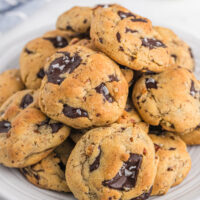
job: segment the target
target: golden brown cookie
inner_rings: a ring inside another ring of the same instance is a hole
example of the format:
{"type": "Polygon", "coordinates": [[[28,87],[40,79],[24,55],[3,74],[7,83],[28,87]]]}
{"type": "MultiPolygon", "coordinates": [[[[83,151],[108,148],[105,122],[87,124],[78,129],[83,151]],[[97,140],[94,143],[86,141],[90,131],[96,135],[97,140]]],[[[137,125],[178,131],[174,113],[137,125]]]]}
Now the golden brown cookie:
{"type": "Polygon", "coordinates": [[[101,126],[113,123],[115,121],[120,117],[125,107],[126,101],[128,94],[128,85],[118,66],[113,61],[103,54],[94,51],[82,46],[72,45],[60,50],[50,58],[45,67],[46,75],[43,81],[40,89],[39,104],[42,111],[51,118],[66,124],[74,128],[80,129],[95,126],[101,126]]]}
{"type": "Polygon", "coordinates": [[[24,89],[24,85],[21,80],[20,75],[20,74],[19,70],[15,69],[10,69],[12,70],[7,70],[1,73],[0,76],[0,106],[11,96],[18,91],[24,89]]]}
{"type": "Polygon", "coordinates": [[[168,68],[170,55],[168,53],[168,48],[165,43],[156,37],[153,31],[151,21],[134,13],[123,7],[116,4],[113,4],[106,7],[100,7],[96,8],[94,12],[94,16],[92,19],[90,34],[92,40],[96,47],[106,54],[118,63],[122,65],[126,66],[135,70],[148,70],[156,72],[164,71],[168,68]]]}
{"type": "Polygon", "coordinates": [[[69,157],[66,170],[67,170],[66,177],[69,188],[77,199],[93,200],[104,199],[119,199],[123,200],[128,199],[139,199],[144,196],[147,198],[150,194],[156,173],[155,154],[153,143],[142,127],[138,124],[128,127],[124,125],[114,124],[110,126],[92,129],[83,136],[78,142],[69,157]]]}

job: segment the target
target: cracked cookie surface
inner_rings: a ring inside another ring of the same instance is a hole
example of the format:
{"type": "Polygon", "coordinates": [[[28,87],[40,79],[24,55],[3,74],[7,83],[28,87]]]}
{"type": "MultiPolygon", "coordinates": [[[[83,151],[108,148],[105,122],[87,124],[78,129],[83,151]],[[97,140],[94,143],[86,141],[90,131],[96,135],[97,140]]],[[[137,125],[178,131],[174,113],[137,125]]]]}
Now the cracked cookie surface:
{"type": "Polygon", "coordinates": [[[134,126],[129,126],[117,124],[114,124],[110,126],[92,129],[83,136],[78,142],[72,152],[68,160],[66,169],[68,172],[66,175],[67,182],[71,190],[77,199],[93,200],[102,199],[136,199],[142,196],[149,196],[156,172],[155,157],[155,153],[153,143],[142,127],[138,123],[134,126]]]}
{"type": "Polygon", "coordinates": [[[20,77],[20,73],[18,69],[10,69],[12,70],[7,70],[1,73],[0,76],[0,106],[11,96],[18,91],[24,89],[24,85],[20,77]]]}
{"type": "Polygon", "coordinates": [[[45,157],[50,153],[69,136],[70,129],[59,122],[52,120],[44,115],[37,107],[37,95],[31,90],[25,90],[17,93],[12,96],[3,104],[1,109],[0,124],[0,163],[8,167],[15,167],[19,168],[34,164],[38,162],[45,157]]]}
{"type": "Polygon", "coordinates": [[[136,83],[133,90],[132,97],[134,104],[143,120],[148,123],[152,125],[156,126],[160,124],[162,128],[169,131],[176,132],[182,134],[193,131],[200,123],[200,87],[199,83],[193,74],[189,70],[179,67],[170,69],[159,74],[151,73],[144,74],[136,83]]]}
{"type": "Polygon", "coordinates": [[[192,71],[194,70],[194,57],[192,51],[192,49],[182,40],[171,30],[167,28],[155,26],[154,28],[153,26],[154,31],[158,33],[159,34],[161,38],[167,46],[169,51],[170,57],[170,66],[175,67],[182,66],[180,67],[186,68],[192,71]]]}
{"type": "Polygon", "coordinates": [[[124,8],[116,4],[114,4],[107,7],[98,7],[94,12],[94,16],[92,19],[90,34],[92,40],[96,47],[108,55],[114,60],[122,65],[126,66],[135,70],[148,70],[157,72],[162,71],[168,68],[169,58],[168,49],[164,42],[158,39],[153,33],[152,25],[150,20],[135,14],[124,8]]]}
{"type": "Polygon", "coordinates": [[[189,172],[191,168],[191,160],[185,144],[181,139],[180,137],[175,135],[172,133],[166,132],[160,135],[155,135],[154,132],[150,132],[149,136],[152,140],[154,144],[157,158],[158,156],[158,161],[156,177],[153,185],[152,194],[150,195],[162,195],[166,193],[167,193],[170,188],[179,184],[183,181],[189,172]]]}
{"type": "Polygon", "coordinates": [[[21,53],[20,58],[20,70],[22,79],[27,88],[34,89],[38,89],[45,74],[44,67],[45,63],[52,54],[53,54],[59,49],[66,47],[70,41],[73,37],[71,33],[63,31],[57,30],[46,32],[42,37],[34,39],[27,43],[21,53]]]}
{"type": "Polygon", "coordinates": [[[65,175],[66,164],[69,156],[74,146],[73,142],[72,141],[67,139],[50,154],[45,158],[38,163],[34,165],[24,168],[20,170],[22,173],[27,179],[29,181],[35,185],[42,188],[61,192],[70,192],[66,182],[65,175]]]}
{"type": "Polygon", "coordinates": [[[125,107],[126,101],[128,94],[128,85],[118,66],[105,55],[94,51],[82,46],[72,45],[74,46],[69,46],[59,51],[51,57],[45,67],[46,74],[47,74],[43,80],[39,96],[39,103],[41,110],[51,118],[62,122],[74,128],[80,129],[95,126],[100,126],[113,123],[115,121],[120,117],[125,107]]]}

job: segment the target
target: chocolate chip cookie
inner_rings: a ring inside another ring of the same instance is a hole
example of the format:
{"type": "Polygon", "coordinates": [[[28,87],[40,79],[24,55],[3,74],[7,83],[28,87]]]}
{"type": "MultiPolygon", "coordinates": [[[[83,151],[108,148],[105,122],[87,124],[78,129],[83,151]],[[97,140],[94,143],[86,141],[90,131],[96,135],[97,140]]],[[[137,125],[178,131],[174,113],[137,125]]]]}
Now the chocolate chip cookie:
{"type": "Polygon", "coordinates": [[[28,89],[26,90],[18,91],[4,102],[4,103],[0,108],[0,118],[3,118],[7,120],[10,119],[12,119],[17,116],[18,113],[19,115],[19,112],[27,108],[28,107],[33,107],[37,105],[38,103],[38,92],[33,90],[28,89]]]}
{"type": "Polygon", "coordinates": [[[172,187],[181,183],[185,178],[189,172],[191,168],[191,160],[185,144],[180,138],[172,133],[166,132],[163,134],[158,136],[152,133],[154,133],[155,132],[151,132],[150,136],[154,144],[157,158],[158,156],[159,163],[158,161],[157,172],[156,177],[154,182],[152,191],[152,195],[162,195],[168,192],[168,190],[172,187]]]}
{"type": "Polygon", "coordinates": [[[194,130],[188,133],[183,134],[179,134],[179,135],[184,142],[188,145],[199,145],[200,143],[200,126],[198,125],[194,130]]]}
{"type": "Polygon", "coordinates": [[[75,33],[84,34],[89,36],[89,33],[91,22],[93,10],[89,7],[84,7],[76,6],[74,7],[60,15],[57,20],[56,25],[57,29],[69,31],[73,33],[75,33]]]}
{"type": "Polygon", "coordinates": [[[128,94],[128,85],[118,66],[113,61],[103,54],[92,50],[82,46],[72,45],[60,50],[50,58],[45,67],[46,75],[43,80],[40,90],[39,99],[39,104],[42,111],[51,118],[57,120],[74,128],[80,129],[95,126],[101,126],[113,123],[115,121],[120,117],[125,107],[128,94]]]}
{"type": "Polygon", "coordinates": [[[146,132],[137,123],[134,127],[118,124],[114,124],[110,126],[92,129],[83,136],[78,142],[69,157],[66,170],[67,170],[66,177],[69,188],[77,199],[89,199],[93,200],[104,199],[119,199],[123,200],[128,199],[140,199],[144,196],[147,198],[150,194],[156,172],[155,157],[155,153],[153,144],[146,132]]]}
{"type": "Polygon", "coordinates": [[[189,70],[184,68],[179,67],[177,68],[172,68],[158,74],[152,73],[143,74],[143,75],[136,83],[133,90],[132,97],[135,106],[143,120],[148,123],[152,125],[156,126],[160,124],[162,128],[169,131],[176,132],[182,134],[190,132],[194,130],[200,123],[200,87],[199,83],[193,74],[189,70]]]}
{"type": "Polygon", "coordinates": [[[169,50],[170,58],[170,66],[176,67],[180,66],[184,68],[186,68],[192,71],[194,70],[194,59],[192,51],[192,49],[182,40],[171,30],[167,28],[161,27],[155,26],[157,27],[153,27],[154,31],[158,33],[161,37],[161,38],[165,43],[167,46],[169,50]]]}
{"type": "Polygon", "coordinates": [[[65,177],[66,165],[67,160],[74,146],[73,142],[70,140],[66,140],[50,154],[45,158],[38,163],[34,165],[24,168],[20,170],[22,173],[27,179],[29,181],[35,185],[42,188],[61,192],[70,192],[70,191],[67,185],[65,177]]]}
{"type": "Polygon", "coordinates": [[[58,49],[63,48],[68,45],[69,41],[71,40],[73,36],[71,33],[63,31],[58,30],[54,30],[44,34],[41,38],[37,38],[27,43],[21,53],[20,58],[20,70],[22,79],[27,88],[34,89],[38,89],[45,74],[44,69],[45,62],[48,60],[49,56],[50,56],[55,53],[58,49]]]}
{"type": "Polygon", "coordinates": [[[11,96],[18,91],[24,89],[24,85],[21,80],[19,70],[17,69],[10,69],[12,70],[7,70],[0,74],[0,106],[11,96]]]}
{"type": "Polygon", "coordinates": [[[149,19],[142,17],[117,4],[113,4],[106,7],[98,7],[94,12],[94,16],[92,19],[90,34],[92,40],[96,47],[109,56],[118,63],[122,65],[126,66],[135,70],[148,70],[158,72],[163,71],[168,68],[170,58],[167,45],[163,41],[158,39],[153,33],[153,30],[151,22],[149,19]]]}

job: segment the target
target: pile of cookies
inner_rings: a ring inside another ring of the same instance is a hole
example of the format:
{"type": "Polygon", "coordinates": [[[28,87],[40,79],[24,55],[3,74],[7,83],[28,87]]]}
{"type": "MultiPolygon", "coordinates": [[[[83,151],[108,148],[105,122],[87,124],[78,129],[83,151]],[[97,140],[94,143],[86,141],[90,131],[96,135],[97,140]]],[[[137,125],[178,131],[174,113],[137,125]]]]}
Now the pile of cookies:
{"type": "Polygon", "coordinates": [[[191,168],[191,161],[186,145],[195,145],[200,144],[200,84],[193,74],[194,68],[194,61],[191,48],[172,31],[166,28],[153,26],[150,20],[138,15],[119,5],[99,5],[93,8],[87,7],[74,7],[57,18],[56,30],[50,31],[26,44],[20,55],[20,70],[14,69],[3,72],[0,77],[0,163],[8,167],[19,168],[27,180],[39,187],[62,192],[72,192],[75,198],[82,200],[144,200],[153,195],[164,195],[170,188],[179,184],[184,180],[191,168]]]}

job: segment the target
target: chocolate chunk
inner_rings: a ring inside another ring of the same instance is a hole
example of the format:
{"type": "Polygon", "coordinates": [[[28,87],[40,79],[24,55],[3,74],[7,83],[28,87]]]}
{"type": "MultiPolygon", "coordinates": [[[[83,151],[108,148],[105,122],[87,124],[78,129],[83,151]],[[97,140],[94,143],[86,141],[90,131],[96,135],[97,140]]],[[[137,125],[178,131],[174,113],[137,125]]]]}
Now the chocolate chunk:
{"type": "Polygon", "coordinates": [[[108,76],[110,80],[110,82],[116,81],[117,83],[119,80],[116,74],[113,74],[108,76]]]}
{"type": "Polygon", "coordinates": [[[87,19],[84,19],[83,23],[86,24],[87,23],[87,19]]]}
{"type": "Polygon", "coordinates": [[[145,80],[145,84],[147,89],[153,89],[151,88],[156,89],[157,89],[157,82],[152,78],[146,78],[145,80]]]}
{"type": "Polygon", "coordinates": [[[101,148],[99,146],[98,150],[99,148],[99,153],[95,160],[94,161],[90,166],[90,172],[94,171],[95,170],[99,167],[100,163],[101,152],[101,148]]]}
{"type": "Polygon", "coordinates": [[[158,47],[166,48],[166,45],[161,41],[154,38],[142,38],[142,46],[148,47],[149,49],[160,48],[158,47]]]}
{"type": "Polygon", "coordinates": [[[131,21],[136,22],[142,22],[146,23],[149,22],[145,19],[139,18],[134,18],[136,19],[131,19],[131,21]]]}
{"type": "Polygon", "coordinates": [[[41,79],[43,79],[43,78],[45,75],[44,69],[41,68],[37,74],[37,77],[41,79]]]}
{"type": "Polygon", "coordinates": [[[59,128],[60,130],[63,126],[63,124],[58,122],[59,123],[53,123],[49,124],[52,130],[52,133],[55,133],[59,131],[59,128]]]}
{"type": "Polygon", "coordinates": [[[188,49],[190,54],[191,58],[194,58],[194,56],[191,48],[188,49]]]}
{"type": "Polygon", "coordinates": [[[122,11],[118,11],[118,14],[121,19],[122,20],[129,17],[134,17],[135,18],[136,17],[133,13],[129,12],[127,13],[122,11]]]}
{"type": "Polygon", "coordinates": [[[167,170],[168,171],[173,171],[173,169],[169,167],[167,170]]]}
{"type": "Polygon", "coordinates": [[[194,82],[192,79],[191,81],[190,94],[191,96],[195,97],[195,96],[198,91],[195,89],[194,82]]]}
{"type": "Polygon", "coordinates": [[[172,147],[168,149],[171,151],[173,151],[177,149],[173,147],[172,147]]]}
{"type": "Polygon", "coordinates": [[[163,130],[163,129],[160,125],[158,126],[154,126],[150,125],[149,128],[149,134],[154,134],[159,136],[160,135],[164,135],[165,130],[163,130]]]}
{"type": "Polygon", "coordinates": [[[62,74],[67,73],[71,73],[80,65],[82,60],[80,56],[77,54],[76,54],[71,57],[69,52],[58,52],[64,54],[64,56],[56,58],[54,61],[52,61],[49,67],[47,72],[48,82],[49,82],[60,85],[65,78],[59,76],[62,74]]]}
{"type": "Polygon", "coordinates": [[[154,143],[154,148],[156,153],[161,147],[160,146],[154,143]]]}
{"type": "Polygon", "coordinates": [[[58,164],[60,168],[64,173],[66,169],[66,167],[61,160],[58,164]]]}
{"type": "Polygon", "coordinates": [[[21,103],[20,104],[20,108],[24,109],[30,104],[33,102],[33,98],[32,95],[28,94],[26,94],[22,99],[21,103]]]}
{"type": "Polygon", "coordinates": [[[149,198],[151,194],[152,190],[153,187],[151,187],[149,191],[140,195],[140,196],[130,199],[132,200],[145,200],[149,198]]]}
{"type": "Polygon", "coordinates": [[[0,121],[0,133],[8,133],[8,132],[11,128],[11,123],[9,121],[3,120],[4,121],[0,121]]]}
{"type": "Polygon", "coordinates": [[[71,26],[67,25],[66,27],[66,31],[67,30],[74,32],[75,32],[71,26]]]}
{"type": "Polygon", "coordinates": [[[56,48],[62,48],[68,45],[68,42],[64,37],[58,36],[54,37],[48,37],[43,39],[48,40],[53,44],[53,46],[56,48]]]}
{"type": "Polygon", "coordinates": [[[171,57],[173,57],[175,61],[177,60],[177,56],[175,54],[171,54],[171,57]]]}
{"type": "Polygon", "coordinates": [[[122,46],[121,46],[119,46],[119,51],[122,51],[123,53],[124,49],[122,46]]]}
{"type": "Polygon", "coordinates": [[[103,38],[99,38],[100,43],[104,44],[103,43],[103,38]]]}
{"type": "Polygon", "coordinates": [[[43,126],[50,126],[52,130],[52,133],[54,133],[58,132],[59,129],[63,127],[63,124],[59,122],[54,123],[50,123],[51,118],[50,120],[50,118],[46,118],[45,120],[38,124],[37,125],[38,129],[43,126]]]}
{"type": "Polygon", "coordinates": [[[133,30],[129,28],[126,27],[125,33],[129,33],[127,32],[133,33],[137,33],[138,31],[137,30],[133,30]]]}
{"type": "Polygon", "coordinates": [[[75,108],[70,106],[66,104],[64,104],[63,111],[64,115],[70,118],[86,117],[88,117],[88,115],[87,111],[84,110],[80,108],[75,108]]]}
{"type": "Polygon", "coordinates": [[[122,190],[122,191],[126,190],[126,191],[131,189],[131,188],[135,187],[137,181],[137,177],[139,172],[139,168],[141,167],[142,159],[143,158],[142,155],[136,154],[131,153],[129,158],[127,162],[124,162],[121,168],[114,178],[110,180],[106,180],[102,182],[103,186],[108,187],[113,189],[122,190]]]}
{"type": "Polygon", "coordinates": [[[118,42],[122,41],[121,40],[121,36],[119,32],[117,32],[116,37],[118,42]]]}
{"type": "Polygon", "coordinates": [[[95,6],[94,9],[94,10],[101,7],[102,8],[107,8],[113,5],[111,4],[99,4],[95,6]]]}
{"type": "Polygon", "coordinates": [[[102,94],[109,103],[112,103],[114,100],[112,96],[110,94],[108,89],[104,83],[101,83],[100,85],[95,88],[96,92],[102,94]]]}
{"type": "Polygon", "coordinates": [[[33,54],[35,53],[27,48],[26,47],[24,51],[28,54],[33,54]]]}

